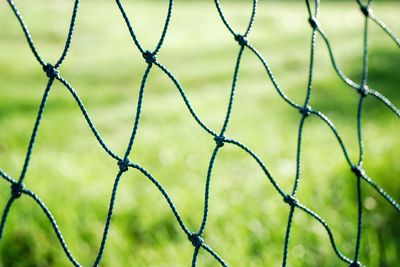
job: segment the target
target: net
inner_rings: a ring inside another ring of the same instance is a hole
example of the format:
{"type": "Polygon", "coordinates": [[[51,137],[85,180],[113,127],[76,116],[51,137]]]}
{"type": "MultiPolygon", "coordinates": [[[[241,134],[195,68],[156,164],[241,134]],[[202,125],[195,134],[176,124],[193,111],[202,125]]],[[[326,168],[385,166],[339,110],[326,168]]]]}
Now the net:
{"type": "Polygon", "coordinates": [[[400,119],[400,110],[378,91],[368,85],[368,26],[371,21],[375,23],[400,47],[400,40],[373,12],[371,0],[364,4],[360,1],[356,1],[360,10],[365,17],[364,32],[362,79],[360,83],[355,82],[346,76],[337,63],[328,37],[319,21],[319,1],[305,1],[309,17],[308,22],[311,28],[311,36],[308,84],[304,102],[300,104],[291,100],[280,87],[266,59],[248,40],[256,14],[257,0],[252,1],[252,12],[246,30],[242,33],[237,33],[227,19],[218,0],[215,0],[215,6],[221,20],[233,40],[237,42],[239,49],[233,75],[228,106],[224,121],[219,131],[215,131],[206,125],[197,114],[179,81],[170,70],[159,61],[157,56],[161,49],[168,31],[173,9],[173,0],[169,1],[167,14],[160,39],[153,50],[145,49],[137,37],[122,3],[118,0],[116,4],[125,22],[133,41],[147,65],[141,82],[136,112],[131,134],[124,155],[118,155],[111,150],[98,132],[78,94],[58,70],[67,56],[71,44],[79,6],[79,0],[75,0],[69,30],[63,51],[57,62],[51,64],[42,58],[16,5],[12,0],[7,1],[20,24],[32,52],[48,79],[40,104],[20,176],[16,179],[0,169],[0,175],[11,186],[11,193],[3,212],[0,224],[0,242],[7,222],[8,215],[14,203],[23,195],[29,197],[39,205],[50,222],[66,256],[74,266],[81,266],[77,259],[72,255],[54,218],[44,202],[32,191],[23,184],[30,162],[36,138],[52,85],[57,81],[66,87],[78,105],[95,138],[108,155],[115,160],[119,167],[113,186],[106,220],[99,249],[92,266],[98,266],[101,262],[106,245],[114,209],[114,205],[120,181],[125,172],[134,169],[144,175],[160,192],[169,206],[178,224],[194,248],[191,266],[196,266],[200,249],[207,251],[222,266],[228,266],[227,262],[212,249],[203,238],[208,219],[210,188],[214,163],[219,152],[227,144],[241,149],[258,164],[269,181],[288,206],[289,212],[284,243],[282,265],[287,266],[288,251],[294,212],[298,210],[308,214],[324,227],[328,236],[332,247],[338,259],[352,266],[361,266],[360,255],[360,243],[362,236],[362,222],[363,216],[361,183],[365,182],[378,192],[396,211],[400,213],[400,205],[367,174],[363,167],[364,152],[362,130],[362,112],[367,96],[381,102],[400,119]],[[155,177],[143,167],[129,159],[138,132],[146,83],[150,73],[155,68],[159,68],[173,82],[180,94],[190,114],[200,127],[216,142],[209,163],[205,184],[203,217],[199,229],[194,231],[188,228],[167,192],[155,177]],[[297,143],[296,175],[291,192],[285,192],[277,182],[259,156],[243,143],[229,137],[225,134],[230,121],[241,60],[245,49],[254,54],[264,68],[281,99],[300,113],[301,117],[299,121],[297,143]],[[303,127],[308,117],[315,117],[328,126],[337,139],[347,163],[357,180],[356,188],[358,211],[357,229],[354,255],[346,256],[340,251],[330,228],[321,216],[303,204],[295,197],[300,179],[303,131],[303,127]],[[330,59],[336,74],[346,85],[359,93],[357,116],[357,125],[359,156],[357,162],[351,159],[341,136],[335,126],[326,115],[310,106],[313,83],[314,61],[317,36],[321,37],[329,53],[330,59]]]}

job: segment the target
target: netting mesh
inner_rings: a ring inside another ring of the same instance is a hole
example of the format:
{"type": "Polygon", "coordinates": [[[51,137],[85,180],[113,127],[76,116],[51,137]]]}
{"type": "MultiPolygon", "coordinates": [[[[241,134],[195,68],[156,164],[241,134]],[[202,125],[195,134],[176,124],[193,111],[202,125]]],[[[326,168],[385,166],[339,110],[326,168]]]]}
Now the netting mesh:
{"type": "Polygon", "coordinates": [[[328,236],[332,247],[338,259],[352,266],[361,266],[360,253],[360,241],[362,237],[362,200],[361,183],[364,181],[377,191],[399,213],[400,205],[368,176],[363,167],[362,113],[365,100],[368,96],[381,102],[400,119],[400,110],[379,92],[368,85],[368,25],[370,21],[376,23],[400,47],[400,39],[372,12],[372,0],[366,2],[356,1],[360,11],[365,16],[364,33],[362,78],[359,84],[347,77],[338,66],[328,37],[318,19],[319,13],[319,1],[305,1],[309,17],[308,22],[311,27],[311,38],[308,83],[304,103],[300,104],[293,101],[283,92],[265,58],[248,40],[256,14],[257,0],[253,0],[251,16],[245,31],[241,33],[236,32],[225,16],[218,0],[214,2],[222,23],[239,47],[226,115],[220,130],[215,131],[208,127],[196,113],[177,78],[156,58],[162,47],[167,34],[173,9],[173,0],[169,1],[168,10],[161,36],[154,50],[148,50],[141,45],[122,3],[118,0],[116,2],[134,43],[147,64],[140,86],[136,112],[131,134],[124,155],[117,155],[106,144],[97,130],[78,95],[73,88],[58,70],[69,52],[79,7],[79,0],[75,0],[71,21],[63,52],[55,64],[48,63],[42,58],[16,5],[12,0],[7,1],[20,24],[30,48],[48,78],[47,84],[42,97],[20,176],[16,180],[0,169],[0,176],[11,185],[11,194],[2,214],[0,229],[0,241],[7,221],[8,214],[16,200],[24,195],[33,199],[40,207],[49,220],[66,255],[74,266],[82,266],[71,253],[55,220],[43,201],[23,184],[26,175],[45,106],[54,81],[58,81],[66,87],[78,105],[95,138],[101,146],[119,166],[112,191],[108,212],[99,250],[92,266],[100,265],[106,245],[113,213],[118,188],[122,175],[130,169],[135,169],[149,179],[164,197],[183,232],[194,247],[191,266],[196,266],[199,250],[202,249],[210,253],[223,267],[229,264],[213,250],[202,237],[207,225],[209,204],[210,188],[214,163],[219,152],[225,144],[240,148],[256,161],[271,184],[289,207],[289,211],[283,253],[282,265],[286,266],[294,212],[298,210],[308,214],[324,227],[328,236]],[[143,167],[129,159],[133,148],[141,119],[142,103],[148,77],[153,68],[159,68],[175,85],[192,117],[198,124],[215,142],[215,147],[210,158],[205,182],[204,205],[202,220],[199,229],[193,230],[188,228],[167,192],[154,176],[143,167]],[[254,54],[265,69],[276,91],[284,101],[300,114],[297,143],[296,173],[292,191],[284,192],[258,155],[244,144],[225,135],[230,121],[238,75],[243,53],[245,48],[254,54]],[[302,151],[303,126],[310,116],[316,117],[332,131],[341,147],[344,157],[357,180],[356,186],[358,210],[357,230],[354,255],[348,257],[342,253],[336,244],[334,236],[330,228],[323,218],[300,202],[296,197],[296,193],[300,179],[300,162],[302,151]],[[318,35],[328,50],[331,62],[340,79],[359,94],[357,114],[357,128],[359,151],[358,160],[354,161],[350,158],[348,151],[338,131],[326,115],[310,106],[311,94],[313,85],[314,53],[318,35]]]}

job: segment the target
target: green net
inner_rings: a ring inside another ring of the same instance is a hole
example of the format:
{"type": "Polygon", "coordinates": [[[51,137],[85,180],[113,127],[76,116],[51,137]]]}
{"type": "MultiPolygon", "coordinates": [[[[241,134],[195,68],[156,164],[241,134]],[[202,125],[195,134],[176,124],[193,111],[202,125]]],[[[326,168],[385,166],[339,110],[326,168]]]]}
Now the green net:
{"type": "Polygon", "coordinates": [[[50,92],[55,81],[66,87],[77,104],[98,143],[119,166],[115,179],[101,241],[93,266],[97,266],[101,263],[108,236],[118,189],[121,179],[126,172],[133,169],[145,176],[160,192],[169,206],[179,226],[194,247],[191,265],[195,267],[200,249],[210,253],[221,266],[229,265],[203,238],[207,224],[209,212],[209,200],[213,167],[218,154],[225,145],[234,146],[242,150],[258,164],[265,176],[289,208],[283,252],[282,266],[287,266],[288,250],[294,213],[296,210],[306,213],[323,226],[328,236],[332,247],[339,260],[353,266],[362,266],[360,258],[360,243],[362,236],[362,222],[363,216],[361,183],[365,182],[380,194],[399,213],[400,205],[367,174],[363,167],[364,154],[362,128],[362,113],[366,98],[373,98],[382,103],[399,118],[400,110],[383,95],[368,84],[368,26],[370,22],[376,23],[394,42],[396,46],[400,46],[400,39],[373,13],[372,0],[366,2],[356,1],[360,12],[365,16],[364,33],[362,78],[359,84],[347,77],[338,65],[328,37],[319,21],[319,1],[305,1],[308,13],[311,35],[308,84],[303,103],[297,103],[289,98],[280,87],[266,59],[248,39],[251,32],[257,9],[257,0],[252,1],[252,12],[244,32],[238,33],[226,17],[219,1],[215,0],[215,6],[221,20],[232,38],[232,42],[237,42],[239,49],[234,70],[227,111],[222,125],[219,131],[215,131],[203,122],[196,112],[179,81],[170,70],[159,61],[157,57],[167,36],[173,9],[173,0],[169,1],[167,13],[161,36],[154,49],[150,50],[144,48],[138,38],[122,3],[118,0],[116,4],[126,24],[133,42],[142,55],[147,66],[141,81],[135,117],[130,137],[124,155],[119,155],[112,151],[102,138],[91,119],[83,103],[74,89],[58,70],[67,56],[71,44],[80,1],[75,0],[70,26],[62,54],[54,64],[48,63],[39,53],[19,10],[12,0],[7,1],[20,24],[32,52],[48,79],[39,108],[27,150],[26,156],[19,178],[13,178],[0,168],[0,175],[11,187],[11,192],[2,215],[0,227],[0,242],[7,222],[8,215],[14,203],[22,196],[29,197],[38,204],[50,222],[60,244],[71,263],[75,266],[82,266],[71,252],[53,216],[43,201],[23,183],[28,170],[35,141],[50,92]],[[140,164],[130,160],[131,154],[139,128],[144,95],[149,74],[156,67],[171,80],[180,94],[189,112],[198,125],[216,142],[209,163],[205,182],[203,215],[200,226],[197,230],[190,229],[184,221],[167,192],[158,180],[140,164]],[[226,135],[231,118],[237,81],[244,50],[252,52],[264,68],[281,99],[300,114],[297,139],[297,149],[296,172],[293,188],[290,192],[285,192],[257,154],[244,144],[226,135]],[[336,244],[334,235],[324,219],[297,199],[296,194],[300,179],[301,156],[304,149],[302,145],[304,123],[311,117],[315,117],[330,128],[341,148],[344,157],[357,182],[356,188],[358,211],[354,255],[344,255],[336,244]],[[352,160],[339,132],[329,118],[322,112],[310,106],[312,95],[315,49],[318,36],[328,51],[333,68],[340,79],[350,88],[359,93],[357,113],[357,128],[359,152],[358,160],[352,160]]]}

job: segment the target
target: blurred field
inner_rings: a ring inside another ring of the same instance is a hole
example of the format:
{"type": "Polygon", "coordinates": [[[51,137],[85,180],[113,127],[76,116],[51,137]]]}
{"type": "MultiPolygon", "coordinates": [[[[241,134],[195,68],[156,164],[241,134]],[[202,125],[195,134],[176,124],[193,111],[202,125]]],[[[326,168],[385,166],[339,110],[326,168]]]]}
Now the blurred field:
{"type": "MultiPolygon", "coordinates": [[[[95,259],[104,225],[112,186],[118,166],[100,147],[68,91],[57,81],[51,92],[25,182],[26,186],[38,194],[54,215],[72,253],[85,266],[91,265],[95,259]]],[[[77,91],[105,142],[120,155],[125,151],[135,114],[138,89],[146,65],[131,40],[121,15],[113,1],[82,1],[70,53],[59,71],[77,91]]],[[[252,158],[232,146],[226,144],[217,158],[211,188],[210,215],[204,239],[231,266],[280,266],[286,223],[289,210],[252,158]]],[[[130,159],[146,167],[165,187],[190,229],[196,230],[201,222],[205,177],[214,142],[193,120],[171,81],[157,69],[153,68],[146,91],[140,128],[130,159]]],[[[170,30],[158,57],[180,81],[200,118],[213,130],[219,131],[225,115],[238,46],[220,20],[212,1],[190,2],[176,0],[170,30]]],[[[129,170],[122,179],[108,241],[101,266],[190,266],[193,248],[181,230],[162,196],[148,180],[135,170],[129,170]]],[[[226,135],[244,143],[257,153],[285,191],[291,190],[295,173],[296,144],[299,115],[280,98],[254,55],[245,50],[239,78],[232,120],[226,135]]],[[[16,179],[19,175],[39,104],[47,79],[31,53],[20,28],[9,7],[4,0],[0,6],[0,168],[16,179]]],[[[352,259],[355,245],[357,214],[355,180],[332,133],[320,120],[313,118],[306,121],[303,147],[302,174],[298,195],[299,200],[322,216],[332,228],[339,247],[344,254],[352,259]]],[[[261,1],[254,28],[248,38],[265,56],[285,93],[296,102],[302,103],[306,93],[311,33],[304,2],[281,3],[261,1]]],[[[22,197],[13,205],[0,247],[0,266],[70,266],[44,214],[30,198],[22,197]]],[[[377,101],[367,98],[364,115],[365,168],[370,176],[396,199],[400,201],[399,120],[377,101]]],[[[356,125],[357,94],[341,82],[331,66],[326,47],[318,36],[312,106],[328,115],[338,128],[354,162],[358,156],[356,125]]],[[[399,214],[367,185],[362,184],[365,213],[360,261],[368,266],[396,266],[400,258],[400,241],[399,214]]],[[[361,77],[363,16],[355,3],[328,3],[322,2],[320,20],[331,41],[339,65],[348,76],[359,83],[361,77]]],[[[42,56],[50,62],[56,62],[62,50],[72,9],[72,1],[16,1],[42,56]]],[[[323,228],[306,214],[296,211],[289,253],[289,266],[345,266],[336,257],[323,228]]],[[[390,98],[399,107],[400,54],[397,47],[377,25],[370,23],[369,84],[390,98]]],[[[168,3],[150,1],[134,3],[126,1],[125,6],[144,48],[154,48],[161,31],[168,3]]],[[[221,3],[235,29],[244,31],[251,8],[250,2],[221,3]]],[[[400,33],[399,2],[377,2],[373,9],[396,33],[400,33]]],[[[8,182],[0,181],[0,208],[4,206],[10,195],[8,182]]],[[[209,254],[200,251],[199,266],[219,266],[209,254]]]]}

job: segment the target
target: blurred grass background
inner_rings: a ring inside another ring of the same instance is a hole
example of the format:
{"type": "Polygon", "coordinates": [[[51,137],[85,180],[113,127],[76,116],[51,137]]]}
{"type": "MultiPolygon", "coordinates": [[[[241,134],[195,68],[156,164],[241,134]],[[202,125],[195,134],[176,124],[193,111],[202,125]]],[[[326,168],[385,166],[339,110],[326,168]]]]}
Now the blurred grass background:
{"type": "MultiPolygon", "coordinates": [[[[111,189],[118,166],[98,145],[72,97],[57,81],[51,92],[25,182],[27,187],[37,193],[51,210],[74,256],[85,266],[92,264],[97,253],[106,216],[111,189]]],[[[82,1],[70,53],[59,71],[78,92],[102,137],[120,156],[126,148],[135,113],[138,89],[146,64],[135,48],[116,5],[111,1],[82,1]]],[[[288,209],[252,158],[236,148],[226,144],[217,158],[211,187],[210,216],[204,239],[232,266],[280,266],[288,209]]],[[[152,69],[145,95],[143,115],[131,159],[147,168],[166,188],[190,229],[196,230],[201,222],[205,178],[209,159],[215,143],[191,118],[172,82],[156,68],[152,69]]],[[[216,132],[220,129],[225,114],[238,46],[220,21],[212,1],[190,1],[176,0],[169,33],[158,58],[179,79],[200,118],[216,132]]],[[[189,266],[194,248],[180,229],[162,196],[150,182],[138,172],[131,170],[124,175],[119,190],[109,237],[101,266],[189,266]]],[[[294,180],[297,131],[300,115],[279,98],[260,63],[250,52],[245,51],[239,77],[232,119],[227,135],[246,144],[258,154],[285,191],[290,191],[294,180]]],[[[11,9],[2,1],[0,9],[0,167],[15,179],[19,175],[41,96],[47,79],[31,53],[11,9]]],[[[341,252],[353,258],[357,220],[355,180],[332,133],[320,120],[313,118],[306,121],[303,146],[302,175],[298,195],[300,201],[321,215],[331,227],[341,252]]],[[[254,28],[248,38],[265,56],[285,94],[302,104],[306,91],[311,31],[304,2],[261,2],[254,28]]],[[[22,197],[13,205],[0,247],[0,266],[70,266],[44,214],[30,198],[22,197]]],[[[399,120],[376,100],[367,98],[364,112],[365,168],[370,176],[396,199],[400,201],[399,120]]],[[[329,116],[341,134],[353,160],[357,160],[356,112],[358,95],[340,81],[331,66],[326,47],[318,36],[315,66],[315,79],[311,105],[329,116]]],[[[370,186],[362,184],[365,214],[360,261],[369,266],[396,266],[400,256],[399,215],[370,186]]],[[[320,23],[330,38],[339,65],[348,76],[358,82],[361,78],[363,16],[355,2],[322,2],[320,23]]],[[[16,1],[42,56],[49,62],[56,62],[63,48],[72,9],[72,1],[16,1]]],[[[306,214],[296,211],[289,252],[289,266],[345,266],[336,258],[324,229],[306,214]]],[[[397,48],[381,29],[370,23],[369,85],[383,93],[399,106],[400,55],[397,48]]],[[[124,2],[143,48],[153,49],[160,35],[167,6],[163,1],[124,2]]],[[[236,31],[244,31],[251,10],[251,1],[222,1],[222,6],[236,31]]],[[[399,2],[376,2],[374,10],[396,33],[400,33],[399,2]]],[[[0,182],[0,207],[4,207],[10,193],[9,183],[0,182]]],[[[201,250],[198,266],[219,266],[211,256],[201,250]]]]}

